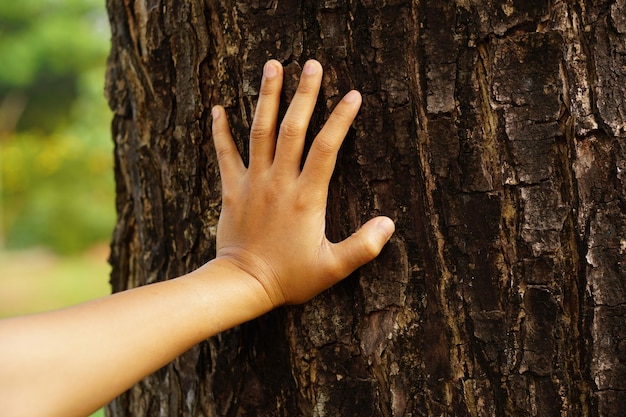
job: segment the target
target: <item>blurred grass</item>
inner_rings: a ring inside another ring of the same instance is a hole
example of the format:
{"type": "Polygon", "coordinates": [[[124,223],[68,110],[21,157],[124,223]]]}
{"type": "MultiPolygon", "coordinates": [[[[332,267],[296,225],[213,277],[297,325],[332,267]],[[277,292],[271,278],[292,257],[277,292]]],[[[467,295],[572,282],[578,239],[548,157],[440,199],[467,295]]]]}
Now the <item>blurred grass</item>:
{"type": "MultiPolygon", "coordinates": [[[[108,281],[110,268],[106,260],[108,253],[108,246],[103,243],[79,254],[60,256],[49,250],[42,248],[33,248],[26,250],[6,252],[0,252],[0,319],[62,308],[110,294],[108,281]]],[[[91,417],[105,417],[104,410],[100,409],[91,417]]]]}
{"type": "Polygon", "coordinates": [[[61,308],[110,294],[108,278],[110,268],[106,261],[107,247],[103,244],[94,247],[83,253],[66,256],[61,256],[42,248],[33,248],[26,250],[0,253],[0,318],[29,314],[61,308]]]}

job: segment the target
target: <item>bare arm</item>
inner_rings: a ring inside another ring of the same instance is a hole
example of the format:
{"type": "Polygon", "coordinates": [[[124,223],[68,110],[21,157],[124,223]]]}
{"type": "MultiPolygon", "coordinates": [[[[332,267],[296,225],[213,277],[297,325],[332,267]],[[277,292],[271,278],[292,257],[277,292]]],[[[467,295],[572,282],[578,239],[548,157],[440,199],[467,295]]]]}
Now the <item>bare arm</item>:
{"type": "Polygon", "coordinates": [[[317,98],[323,70],[315,60],[305,65],[297,92],[281,125],[277,126],[279,99],[282,83],[282,68],[277,61],[266,63],[259,100],[250,136],[250,165],[245,167],[233,142],[223,108],[213,109],[213,135],[222,177],[223,203],[218,228],[216,258],[194,272],[175,279],[134,289],[60,311],[0,321],[0,408],[6,416],[76,416],[87,415],[199,342],[224,330],[257,317],[282,304],[304,302],[342,279],[378,254],[393,232],[393,223],[386,217],[373,218],[351,237],[339,243],[330,243],[325,237],[325,218],[328,187],[340,145],[360,106],[361,98],[357,91],[349,92],[335,109],[315,140],[302,170],[300,166],[306,130],[317,98]]]}

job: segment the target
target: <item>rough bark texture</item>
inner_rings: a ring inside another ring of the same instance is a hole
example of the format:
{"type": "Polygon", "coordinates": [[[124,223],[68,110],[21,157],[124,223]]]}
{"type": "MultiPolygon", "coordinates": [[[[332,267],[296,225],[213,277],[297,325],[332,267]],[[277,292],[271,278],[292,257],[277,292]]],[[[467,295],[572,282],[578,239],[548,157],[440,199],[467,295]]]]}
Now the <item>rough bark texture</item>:
{"type": "Polygon", "coordinates": [[[362,111],[342,149],[330,191],[328,234],[341,240],[374,214],[388,214],[397,221],[397,233],[379,259],[307,304],[282,309],[202,343],[110,404],[107,416],[624,416],[626,368],[626,0],[585,0],[327,1],[253,0],[107,0],[113,31],[107,90],[114,117],[118,221],[112,244],[112,283],[115,291],[177,276],[211,259],[220,201],[218,171],[210,135],[210,107],[224,103],[244,153],[264,61],[278,58],[286,68],[286,101],[292,96],[303,61],[316,57],[326,68],[313,131],[317,130],[338,99],[352,87],[364,93],[362,111]]]}

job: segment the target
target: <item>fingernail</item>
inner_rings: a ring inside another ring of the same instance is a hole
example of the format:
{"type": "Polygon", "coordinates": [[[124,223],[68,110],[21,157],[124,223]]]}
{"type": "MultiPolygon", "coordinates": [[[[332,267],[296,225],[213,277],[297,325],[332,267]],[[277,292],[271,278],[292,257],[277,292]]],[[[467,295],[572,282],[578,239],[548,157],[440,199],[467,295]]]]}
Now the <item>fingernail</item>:
{"type": "Polygon", "coordinates": [[[306,61],[304,68],[303,69],[303,73],[308,75],[312,75],[317,73],[318,71],[318,66],[315,61],[306,61]]]}
{"type": "Polygon", "coordinates": [[[274,77],[277,73],[277,70],[274,64],[270,62],[267,62],[264,69],[264,74],[266,78],[270,78],[274,77]]]}
{"type": "Polygon", "coordinates": [[[214,121],[218,119],[219,118],[221,114],[220,109],[216,106],[214,106],[211,111],[212,117],[214,121]]]}
{"type": "Polygon", "coordinates": [[[394,232],[395,230],[395,225],[393,221],[389,218],[387,217],[381,217],[377,224],[377,225],[384,233],[387,239],[388,240],[394,232]]]}
{"type": "Polygon", "coordinates": [[[361,96],[359,92],[355,90],[351,90],[344,98],[344,100],[349,103],[354,103],[359,101],[361,96]]]}

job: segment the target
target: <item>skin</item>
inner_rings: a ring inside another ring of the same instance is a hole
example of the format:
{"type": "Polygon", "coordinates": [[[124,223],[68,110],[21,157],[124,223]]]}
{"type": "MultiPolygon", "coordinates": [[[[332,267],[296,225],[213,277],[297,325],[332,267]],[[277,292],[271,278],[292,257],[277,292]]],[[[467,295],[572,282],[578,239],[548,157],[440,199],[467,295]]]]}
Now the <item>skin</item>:
{"type": "Polygon", "coordinates": [[[312,59],[305,64],[298,88],[280,127],[276,124],[284,70],[278,61],[270,61],[265,65],[258,103],[250,135],[250,164],[245,167],[234,143],[224,110],[220,105],[213,109],[213,134],[222,180],[222,210],[218,225],[216,258],[195,271],[171,280],[141,287],[58,311],[0,321],[0,410],[7,416],[85,416],[96,410],[143,378],[166,364],[199,342],[222,331],[255,318],[283,304],[303,303],[344,278],[357,268],[377,256],[394,231],[393,221],[386,217],[373,218],[343,242],[332,243],[325,236],[325,219],[328,188],[339,148],[362,102],[358,91],[350,91],[336,107],[313,143],[304,165],[300,171],[306,130],[316,102],[322,78],[322,66],[312,59]]]}

